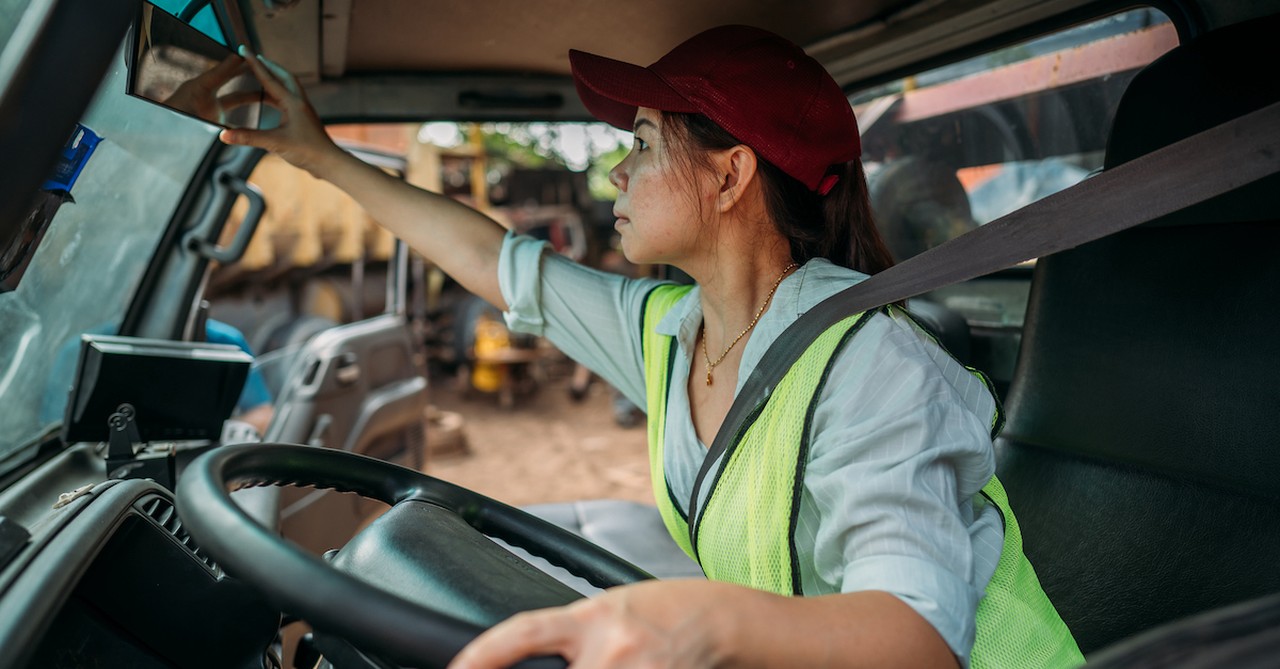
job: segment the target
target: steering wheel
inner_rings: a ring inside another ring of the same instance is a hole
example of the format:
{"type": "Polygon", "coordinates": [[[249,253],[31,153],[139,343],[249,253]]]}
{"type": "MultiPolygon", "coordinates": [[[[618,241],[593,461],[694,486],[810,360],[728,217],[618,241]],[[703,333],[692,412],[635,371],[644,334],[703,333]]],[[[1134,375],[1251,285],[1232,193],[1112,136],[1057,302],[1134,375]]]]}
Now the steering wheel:
{"type": "MultiPolygon", "coordinates": [[[[344,638],[360,648],[404,665],[443,668],[465,645],[485,629],[485,625],[429,607],[370,584],[301,549],[254,521],[231,499],[230,490],[260,485],[298,485],[354,493],[392,505],[385,518],[400,508],[408,508],[444,516],[470,536],[460,539],[452,529],[426,539],[452,542],[438,553],[459,556],[458,564],[467,564],[467,551],[492,550],[496,545],[482,537],[482,533],[526,550],[602,588],[653,578],[648,573],[569,531],[473,491],[385,461],[333,449],[289,444],[246,444],[217,448],[202,455],[187,466],[177,485],[176,502],[181,521],[200,546],[230,574],[258,588],[284,610],[309,622],[316,630],[344,638]]],[[[565,667],[561,658],[536,658],[516,665],[522,667],[565,667]]],[[[411,569],[431,572],[433,564],[410,549],[411,569]]],[[[511,588],[512,573],[504,574],[492,588],[511,588]]],[[[520,562],[529,578],[547,576],[520,562]]],[[[480,556],[475,564],[496,564],[480,556]]]]}

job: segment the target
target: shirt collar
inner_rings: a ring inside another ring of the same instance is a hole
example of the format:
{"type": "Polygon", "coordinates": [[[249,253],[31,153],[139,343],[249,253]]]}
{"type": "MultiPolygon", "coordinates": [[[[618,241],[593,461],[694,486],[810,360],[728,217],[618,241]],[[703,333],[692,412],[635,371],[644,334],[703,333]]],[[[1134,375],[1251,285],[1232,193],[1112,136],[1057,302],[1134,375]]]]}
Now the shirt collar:
{"type": "MultiPolygon", "coordinates": [[[[747,343],[751,349],[766,347],[797,318],[836,292],[866,279],[868,275],[836,265],[825,259],[815,257],[789,276],[780,284],[771,304],[756,326],[756,331],[747,343]]],[[[675,337],[681,349],[688,355],[695,341],[703,316],[700,299],[700,287],[696,286],[673,307],[654,328],[657,334],[675,337]]]]}
{"type": "Polygon", "coordinates": [[[702,311],[700,297],[700,288],[696,285],[673,306],[655,327],[655,332],[660,335],[675,337],[680,349],[688,356],[696,340],[698,329],[702,320],[702,311]]]}

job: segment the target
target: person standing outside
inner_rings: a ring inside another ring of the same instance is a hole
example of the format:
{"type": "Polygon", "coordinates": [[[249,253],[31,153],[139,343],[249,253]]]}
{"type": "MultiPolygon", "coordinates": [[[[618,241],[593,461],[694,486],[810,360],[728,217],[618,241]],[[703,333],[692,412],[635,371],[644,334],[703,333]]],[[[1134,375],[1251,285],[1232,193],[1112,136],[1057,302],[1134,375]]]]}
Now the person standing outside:
{"type": "Polygon", "coordinates": [[[484,633],[455,659],[451,669],[502,667],[524,657],[560,653],[575,667],[842,666],[1069,666],[1083,662],[1075,643],[1034,578],[994,472],[993,438],[1000,425],[998,405],[979,375],[957,364],[897,307],[851,316],[818,339],[781,383],[764,410],[720,462],[703,463],[738,389],[774,339],[806,309],[893,263],[871,219],[854,114],[835,80],[799,47],[766,30],[726,25],[692,36],[647,68],[573,50],[569,54],[579,94],[595,117],[635,132],[633,151],[609,174],[620,193],[614,209],[623,252],[633,264],[670,264],[696,280],[692,287],[610,275],[556,257],[535,240],[513,235],[474,210],[386,177],[333,146],[294,78],[262,58],[249,59],[284,118],[281,127],[266,131],[226,130],[221,139],[265,148],[351,193],[371,215],[471,290],[503,310],[512,329],[543,335],[647,409],[655,498],[676,542],[700,561],[710,580],[648,582],[619,587],[566,607],[520,614],[484,633]]]}

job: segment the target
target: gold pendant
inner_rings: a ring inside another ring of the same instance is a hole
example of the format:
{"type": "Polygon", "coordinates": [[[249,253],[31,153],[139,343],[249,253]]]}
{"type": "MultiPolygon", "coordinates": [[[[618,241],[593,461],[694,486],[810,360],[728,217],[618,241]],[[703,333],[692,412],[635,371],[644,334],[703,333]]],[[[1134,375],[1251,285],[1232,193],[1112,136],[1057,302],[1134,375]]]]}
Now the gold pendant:
{"type": "Polygon", "coordinates": [[[709,368],[707,371],[706,382],[707,387],[712,385],[712,372],[709,368]]]}

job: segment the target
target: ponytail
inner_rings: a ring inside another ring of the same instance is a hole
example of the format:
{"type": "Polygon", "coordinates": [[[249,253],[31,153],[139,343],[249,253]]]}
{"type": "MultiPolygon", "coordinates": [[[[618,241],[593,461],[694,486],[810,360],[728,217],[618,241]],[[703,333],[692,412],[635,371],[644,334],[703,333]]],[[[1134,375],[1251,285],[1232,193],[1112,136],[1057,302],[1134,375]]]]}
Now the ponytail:
{"type": "Polygon", "coordinates": [[[839,181],[823,198],[824,223],[829,228],[839,226],[849,230],[850,242],[847,248],[851,254],[849,264],[843,265],[870,275],[887,269],[896,263],[876,224],[862,163],[858,158],[835,168],[832,172],[839,177],[839,181]]]}
{"type": "Polygon", "coordinates": [[[790,242],[793,259],[802,263],[818,256],[836,264],[868,274],[875,274],[893,265],[894,261],[875,224],[861,162],[857,159],[830,169],[827,174],[837,178],[836,183],[826,195],[819,194],[766,161],[761,160],[766,206],[777,228],[790,242]]]}

